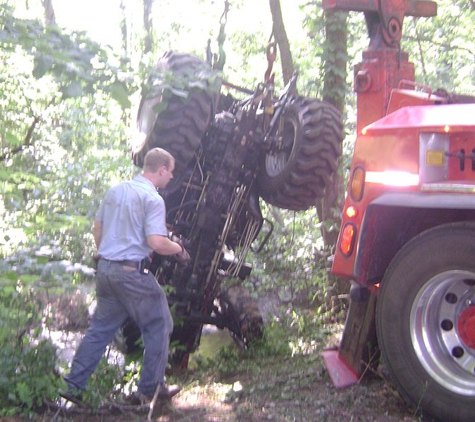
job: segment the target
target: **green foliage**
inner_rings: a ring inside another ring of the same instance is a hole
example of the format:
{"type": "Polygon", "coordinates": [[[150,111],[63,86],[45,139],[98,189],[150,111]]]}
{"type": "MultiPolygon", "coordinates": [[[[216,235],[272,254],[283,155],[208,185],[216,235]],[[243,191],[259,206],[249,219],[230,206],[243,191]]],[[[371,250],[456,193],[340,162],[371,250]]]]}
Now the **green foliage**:
{"type": "Polygon", "coordinates": [[[326,29],[326,35],[324,45],[324,51],[322,55],[325,62],[325,78],[323,98],[335,105],[338,110],[344,110],[345,106],[345,99],[347,95],[347,89],[346,78],[348,74],[347,63],[348,63],[347,44],[347,36],[348,30],[347,26],[348,18],[348,12],[334,11],[328,11],[325,13],[326,29]]]}
{"type": "MultiPolygon", "coordinates": [[[[0,215],[0,251],[2,272],[0,285],[0,414],[29,413],[53,396],[61,381],[54,376],[55,356],[51,344],[41,338],[41,304],[32,297],[31,283],[39,281],[50,286],[76,285],[87,277],[46,266],[49,260],[66,260],[91,266],[95,249],[90,231],[93,216],[107,188],[121,180],[129,178],[137,171],[131,163],[129,153],[130,123],[134,118],[128,108],[139,87],[155,90],[157,95],[174,93],[185,97],[190,89],[201,89],[204,83],[214,83],[214,75],[206,74],[198,81],[169,80],[165,74],[158,85],[147,86],[145,81],[151,70],[145,63],[153,63],[156,58],[132,51],[135,69],[125,57],[120,59],[81,32],[69,33],[56,27],[46,27],[38,21],[16,19],[9,8],[0,6],[0,59],[2,70],[0,78],[0,215]]],[[[263,205],[263,214],[275,223],[274,231],[263,251],[254,258],[253,283],[254,293],[273,292],[286,304],[287,315],[271,321],[266,329],[265,340],[244,353],[228,346],[215,360],[200,363],[228,374],[257,356],[281,356],[286,359],[320,346],[326,334],[320,320],[325,309],[329,251],[323,243],[320,225],[336,231],[333,221],[319,222],[315,210],[296,214],[263,205]],[[317,308],[315,313],[296,313],[297,304],[317,308]]],[[[439,0],[439,17],[432,19],[405,18],[402,46],[415,64],[418,82],[464,93],[474,93],[473,28],[474,14],[468,1],[439,0]]],[[[285,21],[288,28],[305,30],[289,34],[295,65],[299,70],[298,88],[301,95],[322,97],[324,65],[340,79],[346,76],[328,58],[345,60],[335,45],[324,45],[326,33],[321,2],[283,2],[284,21],[300,4],[302,20],[285,21]]],[[[250,88],[262,79],[268,63],[264,52],[272,24],[266,16],[245,16],[248,5],[244,0],[234,4],[228,16],[225,75],[230,82],[250,88]],[[246,24],[259,20],[253,28],[246,24]]],[[[202,56],[207,39],[216,39],[222,4],[216,9],[207,2],[190,1],[174,16],[173,2],[160,8],[160,32],[155,50],[157,58],[166,50],[173,49],[202,56]],[[202,25],[205,16],[209,25],[202,25]]],[[[350,13],[348,20],[348,61],[351,66],[359,61],[368,41],[363,13],[350,13]]],[[[103,361],[88,393],[97,405],[117,385],[120,374],[103,361]]],[[[351,91],[353,74],[349,71],[344,89],[334,94],[345,97],[347,133],[355,134],[355,96],[351,91]]],[[[345,139],[342,171],[348,168],[351,157],[354,134],[345,139]]],[[[128,383],[136,380],[137,370],[130,370],[128,383]]],[[[138,34],[131,34],[131,43],[138,48],[138,34]]],[[[277,86],[281,80],[276,62],[274,66],[277,86]]],[[[249,7],[258,8],[256,1],[249,7]]]]}
{"type": "MultiPolygon", "coordinates": [[[[1,199],[0,206],[4,207],[5,216],[0,225],[4,234],[0,240],[0,253],[9,254],[17,247],[25,245],[31,240],[61,245],[63,249],[63,258],[71,259],[77,262],[83,262],[92,258],[94,246],[91,231],[94,214],[105,191],[112,184],[117,182],[123,177],[130,177],[135,171],[126,157],[115,154],[116,158],[112,160],[106,155],[85,156],[75,159],[65,154],[64,161],[47,161],[43,165],[40,161],[37,165],[38,174],[34,176],[24,172],[6,171],[1,174],[6,179],[0,187],[1,199]]],[[[25,165],[30,160],[27,154],[15,158],[17,168],[25,165]]]]}
{"type": "Polygon", "coordinates": [[[24,282],[19,280],[16,272],[0,276],[0,412],[0,416],[12,416],[16,414],[22,414],[31,415],[33,411],[41,408],[45,402],[54,400],[62,383],[55,373],[56,358],[55,349],[50,342],[41,337],[41,325],[42,311],[41,302],[36,301],[32,291],[24,282]]]}
{"type": "Polygon", "coordinates": [[[132,174],[134,170],[125,152],[127,148],[123,140],[126,136],[122,108],[109,99],[121,98],[121,106],[129,106],[129,89],[136,89],[124,76],[125,72],[109,62],[111,55],[81,33],[66,34],[57,27],[45,27],[38,21],[15,19],[10,8],[0,6],[0,55],[5,66],[0,81],[0,97],[2,101],[2,112],[0,116],[1,160],[5,164],[0,173],[0,212],[3,217],[0,222],[0,255],[10,254],[17,248],[39,238],[41,242],[61,244],[65,251],[64,257],[80,261],[89,260],[93,246],[90,232],[93,215],[104,192],[113,183],[132,174]]]}
{"type": "Polygon", "coordinates": [[[110,93],[112,97],[121,103],[125,107],[130,107],[128,92],[129,88],[126,83],[120,76],[120,69],[109,62],[109,53],[100,47],[98,43],[91,40],[81,32],[66,34],[56,26],[45,26],[38,21],[13,18],[12,9],[0,5],[0,45],[3,50],[11,53],[16,52],[20,46],[33,60],[32,76],[38,80],[49,74],[53,76],[64,99],[81,96],[85,94],[91,94],[98,90],[103,90],[110,93]]]}
{"type": "Polygon", "coordinates": [[[99,364],[95,372],[93,373],[88,381],[88,387],[85,392],[83,400],[93,408],[97,408],[105,402],[110,402],[114,395],[121,392],[121,387],[124,383],[123,370],[118,364],[111,364],[104,356],[99,364]]]}
{"type": "Polygon", "coordinates": [[[475,22],[475,16],[473,12],[473,3],[466,1],[438,1],[438,12],[436,17],[427,19],[406,18],[404,26],[402,48],[409,52],[411,60],[415,62],[417,81],[434,89],[443,88],[450,92],[454,91],[465,94],[475,95],[474,77],[475,73],[475,67],[473,60],[475,36],[471,30],[475,22]]]}
{"type": "Polygon", "coordinates": [[[329,254],[325,247],[320,229],[320,223],[315,209],[311,209],[305,212],[298,213],[281,210],[263,204],[264,215],[274,222],[274,230],[262,252],[254,256],[256,264],[252,275],[259,280],[256,286],[258,291],[271,290],[279,295],[280,300],[292,304],[303,304],[307,305],[317,298],[321,301],[326,282],[326,277],[329,266],[327,259],[329,254]]]}
{"type": "Polygon", "coordinates": [[[198,371],[211,372],[220,376],[227,376],[239,371],[243,371],[243,367],[248,367],[252,371],[253,365],[267,358],[278,358],[285,360],[298,355],[305,355],[319,352],[323,347],[326,338],[330,332],[317,314],[305,310],[287,312],[283,308],[281,313],[266,324],[263,339],[253,342],[247,350],[242,350],[231,343],[219,349],[216,356],[203,358],[197,360],[198,371]]]}
{"type": "Polygon", "coordinates": [[[170,71],[161,72],[154,68],[150,68],[148,74],[150,75],[147,81],[143,86],[142,95],[147,97],[150,100],[161,99],[154,107],[154,111],[157,115],[162,111],[166,109],[168,104],[167,100],[173,96],[180,98],[184,102],[188,101],[192,92],[202,90],[209,90],[217,94],[219,93],[221,84],[221,72],[209,68],[203,65],[200,69],[188,74],[178,75],[170,71]]]}
{"type": "MultiPolygon", "coordinates": [[[[91,231],[93,216],[106,189],[135,172],[128,156],[123,108],[129,105],[129,83],[120,69],[107,63],[109,55],[81,33],[69,35],[54,27],[44,28],[39,22],[15,19],[3,6],[0,13],[0,39],[3,75],[0,79],[0,97],[3,105],[0,118],[1,158],[4,164],[0,172],[0,255],[6,259],[1,262],[0,282],[0,415],[29,414],[40,409],[44,402],[56,400],[58,389],[65,387],[55,372],[57,350],[42,336],[43,317],[47,315],[41,304],[46,296],[52,301],[70,286],[86,281],[90,276],[82,272],[87,266],[72,263],[81,263],[92,266],[92,256],[95,252],[91,231]],[[33,290],[33,285],[47,285],[47,290],[33,290]],[[120,104],[114,103],[111,98],[119,100],[120,104]]],[[[102,364],[96,379],[91,380],[90,402],[100,401],[111,388],[117,378],[117,368],[102,364]]],[[[56,308],[56,323],[68,323],[69,315],[60,315],[56,308]]],[[[63,307],[62,301],[56,301],[56,305],[63,307]]]]}

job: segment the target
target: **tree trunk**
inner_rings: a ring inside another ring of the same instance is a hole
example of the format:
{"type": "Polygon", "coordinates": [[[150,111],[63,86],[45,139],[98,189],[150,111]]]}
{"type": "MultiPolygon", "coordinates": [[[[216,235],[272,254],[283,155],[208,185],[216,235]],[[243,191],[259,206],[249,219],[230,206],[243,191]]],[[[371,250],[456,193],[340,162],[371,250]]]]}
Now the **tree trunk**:
{"type": "Polygon", "coordinates": [[[152,9],[154,0],[143,0],[144,8],[144,14],[143,16],[145,33],[144,46],[144,54],[151,52],[153,44],[153,36],[152,13],[152,9]]]}
{"type": "MultiPolygon", "coordinates": [[[[325,12],[325,21],[326,37],[323,48],[325,61],[324,68],[324,76],[323,99],[333,105],[343,114],[345,103],[347,67],[348,58],[347,49],[347,24],[348,12],[330,10],[325,12]]],[[[341,219],[340,215],[344,202],[344,179],[340,171],[333,176],[331,183],[327,184],[325,195],[317,204],[317,210],[322,226],[322,233],[325,245],[330,252],[334,252],[336,246],[341,219]]],[[[348,292],[348,283],[338,283],[338,277],[329,274],[328,283],[328,295],[327,306],[332,307],[341,302],[337,299],[340,295],[348,292]]],[[[331,309],[337,314],[341,309],[331,309]]]]}
{"type": "MultiPolygon", "coordinates": [[[[325,12],[325,18],[326,38],[324,43],[325,71],[324,76],[323,99],[334,106],[343,114],[345,102],[347,67],[348,57],[347,50],[347,21],[348,13],[339,11],[330,10],[325,12]]],[[[322,226],[323,235],[325,243],[328,247],[333,248],[337,240],[338,230],[328,230],[328,227],[335,227],[335,222],[339,227],[339,217],[335,218],[335,211],[340,212],[343,206],[344,181],[341,173],[336,173],[332,180],[331,184],[327,185],[325,197],[320,202],[318,207],[320,220],[324,223],[322,226]]]]}
{"type": "Polygon", "coordinates": [[[273,33],[280,52],[282,69],[284,84],[286,84],[291,79],[294,69],[293,60],[287,35],[285,30],[280,3],[280,0],[269,0],[270,8],[272,16],[273,26],[273,33]]]}
{"type": "Polygon", "coordinates": [[[56,24],[54,8],[53,7],[52,0],[42,0],[42,5],[44,9],[44,13],[45,25],[54,25],[56,24]]]}
{"type": "Polygon", "coordinates": [[[127,56],[131,53],[129,50],[128,32],[127,29],[127,21],[126,6],[124,2],[124,0],[121,0],[120,6],[121,12],[121,20],[120,24],[122,41],[122,46],[124,53],[125,51],[125,56],[127,56]]]}
{"type": "Polygon", "coordinates": [[[324,78],[323,99],[331,103],[342,113],[345,106],[346,82],[348,57],[347,46],[347,24],[348,12],[329,10],[325,12],[325,25],[326,37],[323,48],[324,48],[325,70],[324,78]]]}

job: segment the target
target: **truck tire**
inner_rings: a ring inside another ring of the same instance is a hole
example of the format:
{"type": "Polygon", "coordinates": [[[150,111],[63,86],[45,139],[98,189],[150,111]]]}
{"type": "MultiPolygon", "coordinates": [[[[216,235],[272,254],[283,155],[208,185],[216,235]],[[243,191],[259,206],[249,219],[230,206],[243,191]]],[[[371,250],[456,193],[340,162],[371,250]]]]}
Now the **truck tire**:
{"type": "Polygon", "coordinates": [[[246,349],[254,341],[261,339],[263,336],[263,319],[261,315],[257,301],[251,297],[249,291],[243,287],[235,285],[229,288],[220,294],[220,304],[222,313],[226,316],[228,322],[226,324],[231,334],[233,341],[241,348],[246,349]]]}
{"type": "Polygon", "coordinates": [[[193,156],[211,120],[214,109],[214,105],[219,95],[219,79],[207,63],[196,57],[172,51],[167,53],[157,62],[156,69],[160,75],[171,71],[175,77],[194,82],[193,86],[201,86],[201,88],[178,87],[183,91],[187,90],[189,96],[185,99],[177,95],[170,90],[166,90],[160,93],[153,89],[147,94],[143,96],[139,108],[137,119],[137,135],[134,140],[132,148],[132,157],[135,165],[142,167],[145,154],[154,147],[160,147],[170,152],[175,157],[175,171],[177,175],[181,173],[193,156]]]}
{"type": "Polygon", "coordinates": [[[399,391],[408,402],[424,413],[443,421],[462,422],[474,421],[475,411],[475,223],[451,223],[427,230],[406,244],[392,261],[383,278],[378,298],[376,317],[378,339],[384,361],[399,391]]]}
{"type": "Polygon", "coordinates": [[[326,187],[338,167],[338,160],[342,151],[341,145],[343,137],[341,117],[338,111],[329,103],[307,98],[297,97],[292,101],[284,112],[283,149],[277,152],[269,152],[263,155],[257,180],[260,196],[268,203],[284,209],[295,210],[305,210],[316,204],[317,198],[324,196],[326,187]]]}

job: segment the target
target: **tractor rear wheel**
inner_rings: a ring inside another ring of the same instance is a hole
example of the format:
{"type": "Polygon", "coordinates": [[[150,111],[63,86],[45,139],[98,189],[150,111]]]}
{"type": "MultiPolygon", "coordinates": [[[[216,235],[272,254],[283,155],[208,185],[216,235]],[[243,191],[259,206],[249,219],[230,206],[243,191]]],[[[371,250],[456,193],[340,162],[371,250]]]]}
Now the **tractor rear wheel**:
{"type": "Polygon", "coordinates": [[[326,187],[338,167],[338,160],[342,151],[342,124],[339,112],[329,103],[307,98],[296,97],[288,106],[284,112],[283,119],[282,145],[278,150],[267,152],[262,156],[260,170],[257,180],[260,196],[267,202],[280,208],[292,210],[305,210],[315,205],[317,199],[324,196],[326,187]]]}
{"type": "Polygon", "coordinates": [[[382,281],[378,298],[376,319],[379,344],[384,361],[401,394],[411,404],[437,419],[458,422],[472,421],[475,414],[475,223],[452,223],[427,230],[409,242],[394,258],[382,281]]]}
{"type": "Polygon", "coordinates": [[[170,152],[175,158],[176,163],[175,171],[177,175],[181,173],[193,156],[212,118],[214,107],[219,95],[219,87],[220,81],[215,71],[205,62],[194,56],[171,51],[165,54],[157,63],[156,70],[157,74],[151,76],[149,92],[143,96],[139,108],[137,119],[137,133],[134,139],[132,151],[133,163],[142,168],[145,154],[154,147],[160,147],[170,152]]]}

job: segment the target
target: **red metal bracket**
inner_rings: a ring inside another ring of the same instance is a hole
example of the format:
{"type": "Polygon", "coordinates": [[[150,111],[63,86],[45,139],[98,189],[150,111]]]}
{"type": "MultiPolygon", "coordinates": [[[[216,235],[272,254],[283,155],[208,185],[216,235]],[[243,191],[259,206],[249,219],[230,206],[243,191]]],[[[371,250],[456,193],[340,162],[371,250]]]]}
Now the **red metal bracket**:
{"type": "Polygon", "coordinates": [[[327,10],[341,10],[365,12],[368,27],[371,37],[375,32],[371,27],[370,22],[379,21],[381,26],[381,35],[386,45],[391,46],[398,45],[402,34],[402,28],[404,16],[427,17],[431,17],[437,15],[437,5],[434,1],[422,0],[323,0],[323,8],[327,10]]]}

